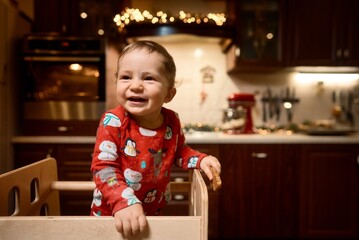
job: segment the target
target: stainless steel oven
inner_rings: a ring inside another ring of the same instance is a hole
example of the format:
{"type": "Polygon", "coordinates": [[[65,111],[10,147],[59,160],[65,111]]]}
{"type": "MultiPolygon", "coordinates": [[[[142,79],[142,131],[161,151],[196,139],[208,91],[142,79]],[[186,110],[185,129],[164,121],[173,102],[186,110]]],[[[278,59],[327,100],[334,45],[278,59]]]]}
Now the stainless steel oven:
{"type": "Polygon", "coordinates": [[[104,48],[105,44],[103,39],[91,37],[76,37],[53,35],[28,35],[24,38],[23,45],[22,67],[23,67],[21,83],[24,106],[23,110],[25,120],[98,120],[101,114],[105,109],[105,52],[104,48]]]}

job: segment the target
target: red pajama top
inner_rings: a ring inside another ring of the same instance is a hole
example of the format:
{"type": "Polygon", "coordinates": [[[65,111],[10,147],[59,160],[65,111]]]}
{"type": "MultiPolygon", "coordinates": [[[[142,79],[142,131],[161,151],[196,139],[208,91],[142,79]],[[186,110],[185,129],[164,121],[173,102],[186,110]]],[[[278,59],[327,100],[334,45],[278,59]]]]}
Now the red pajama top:
{"type": "Polygon", "coordinates": [[[162,107],[162,112],[164,119],[162,126],[155,130],[145,129],[141,127],[130,117],[122,106],[118,106],[117,108],[110,110],[103,114],[100,123],[98,127],[91,168],[93,175],[93,179],[96,185],[91,206],[91,215],[102,216],[111,216],[117,211],[136,203],[141,203],[146,215],[158,215],[163,207],[170,199],[170,190],[169,186],[171,167],[175,164],[185,169],[195,168],[199,169],[200,161],[207,155],[194,150],[185,144],[185,138],[183,134],[178,116],[174,111],[162,107]]]}

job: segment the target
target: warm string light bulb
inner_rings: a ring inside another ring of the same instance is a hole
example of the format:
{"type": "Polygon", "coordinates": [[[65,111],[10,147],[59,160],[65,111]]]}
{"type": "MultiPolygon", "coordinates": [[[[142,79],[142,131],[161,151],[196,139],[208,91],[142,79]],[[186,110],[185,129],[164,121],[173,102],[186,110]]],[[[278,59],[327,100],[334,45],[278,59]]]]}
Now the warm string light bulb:
{"type": "Polygon", "coordinates": [[[177,22],[175,21],[182,22],[188,24],[214,23],[218,26],[222,26],[226,23],[226,18],[224,13],[208,13],[205,17],[200,14],[195,14],[187,13],[183,11],[180,11],[177,17],[162,11],[158,11],[157,13],[153,14],[146,10],[142,12],[138,9],[131,8],[127,8],[120,14],[116,15],[113,20],[120,29],[122,29],[127,25],[131,24],[133,22],[141,23],[142,22],[149,22],[153,24],[164,24],[169,22],[172,23],[177,22]]]}

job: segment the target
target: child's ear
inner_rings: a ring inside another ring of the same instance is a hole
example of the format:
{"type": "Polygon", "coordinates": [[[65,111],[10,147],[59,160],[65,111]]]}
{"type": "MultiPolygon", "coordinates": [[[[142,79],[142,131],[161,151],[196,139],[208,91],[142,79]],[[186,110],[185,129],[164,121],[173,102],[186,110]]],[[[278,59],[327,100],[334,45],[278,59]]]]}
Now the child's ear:
{"type": "Polygon", "coordinates": [[[168,92],[166,97],[165,99],[165,103],[167,103],[171,101],[174,97],[176,94],[176,88],[171,88],[168,92]]]}

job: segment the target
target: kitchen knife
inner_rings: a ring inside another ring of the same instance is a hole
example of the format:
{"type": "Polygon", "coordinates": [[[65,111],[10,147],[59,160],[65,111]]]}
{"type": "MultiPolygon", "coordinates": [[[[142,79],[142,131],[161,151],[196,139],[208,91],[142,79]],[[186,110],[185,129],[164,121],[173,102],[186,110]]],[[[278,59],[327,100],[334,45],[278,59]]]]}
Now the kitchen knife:
{"type": "Polygon", "coordinates": [[[266,92],[264,92],[262,96],[261,103],[262,101],[262,118],[264,125],[267,121],[267,111],[266,109],[268,101],[268,96],[266,92]]]}
{"type": "Polygon", "coordinates": [[[354,125],[354,120],[352,110],[352,105],[354,100],[353,93],[352,91],[348,91],[347,102],[346,116],[346,120],[347,120],[352,128],[354,125]]]}
{"type": "Polygon", "coordinates": [[[273,101],[272,92],[270,88],[267,89],[268,101],[268,111],[269,119],[272,119],[273,117],[273,112],[274,114],[273,107],[273,101]]]}
{"type": "Polygon", "coordinates": [[[275,109],[276,121],[278,122],[280,120],[281,108],[281,100],[279,96],[276,96],[275,99],[275,109]]]}

